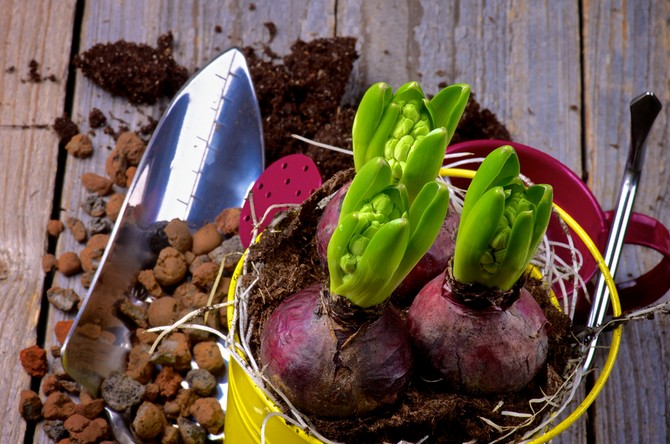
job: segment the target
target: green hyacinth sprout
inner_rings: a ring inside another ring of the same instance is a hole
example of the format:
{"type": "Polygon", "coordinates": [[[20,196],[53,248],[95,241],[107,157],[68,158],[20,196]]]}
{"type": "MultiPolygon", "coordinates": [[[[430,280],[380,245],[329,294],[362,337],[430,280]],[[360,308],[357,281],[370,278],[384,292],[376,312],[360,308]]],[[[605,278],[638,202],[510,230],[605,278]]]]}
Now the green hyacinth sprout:
{"type": "Polygon", "coordinates": [[[338,226],[334,232],[328,246],[328,262],[331,292],[346,297],[354,304],[363,307],[369,307],[385,301],[433,243],[446,214],[449,202],[449,191],[444,185],[434,180],[424,185],[413,203],[409,205],[405,185],[392,182],[392,170],[388,162],[382,157],[377,157],[366,163],[356,175],[344,199],[338,226]]]}
{"type": "Polygon", "coordinates": [[[462,283],[477,283],[502,290],[510,290],[523,274],[540,244],[548,226],[552,209],[553,192],[551,185],[534,185],[527,188],[519,178],[520,166],[516,151],[510,146],[502,146],[488,155],[481,165],[466,193],[456,243],[453,264],[453,277],[462,283]]]}
{"type": "Polygon", "coordinates": [[[381,82],[371,86],[362,99],[353,123],[352,140],[356,172],[371,159],[381,156],[388,161],[393,173],[393,180],[405,185],[411,202],[415,198],[421,188],[422,184],[435,179],[439,171],[447,144],[451,139],[469,98],[470,86],[465,84],[454,84],[443,89],[429,101],[417,82],[410,82],[404,85],[393,94],[390,85],[381,82]]]}
{"type": "Polygon", "coordinates": [[[365,94],[355,117],[352,133],[356,174],[343,201],[338,226],[331,237],[327,252],[331,292],[347,298],[354,304],[363,307],[370,307],[384,302],[432,245],[444,220],[449,204],[449,192],[444,184],[436,180],[448,142],[451,138],[469,97],[469,85],[453,85],[444,89],[430,101],[426,98],[417,82],[409,82],[392,95],[390,86],[384,83],[376,83],[365,94]]]}

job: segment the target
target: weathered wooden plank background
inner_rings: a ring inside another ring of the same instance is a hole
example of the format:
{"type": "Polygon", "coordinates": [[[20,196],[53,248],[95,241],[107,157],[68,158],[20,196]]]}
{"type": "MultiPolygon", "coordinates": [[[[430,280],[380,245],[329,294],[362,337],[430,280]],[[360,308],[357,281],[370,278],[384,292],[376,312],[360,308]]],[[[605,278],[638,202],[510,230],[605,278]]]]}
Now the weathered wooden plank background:
{"type": "MultiPolygon", "coordinates": [[[[79,204],[85,194],[78,180],[82,172],[101,171],[111,139],[99,132],[94,141],[96,152],[92,159],[58,162],[57,137],[46,126],[67,110],[85,132],[87,114],[94,106],[135,126],[150,116],[159,117],[161,105],[136,108],[106,94],[76,72],[70,91],[66,89],[71,48],[84,50],[96,43],[124,39],[153,45],[159,35],[171,30],[175,37],[175,58],[192,72],[227,47],[268,44],[275,53],[286,54],[294,40],[346,34],[357,37],[360,57],[351,82],[354,95],[372,82],[383,80],[397,86],[412,78],[420,80],[429,94],[436,91],[440,82],[469,82],[479,102],[493,111],[507,125],[515,139],[548,152],[584,176],[605,209],[614,207],[628,147],[630,117],[627,102],[646,89],[654,90],[664,104],[670,103],[670,81],[666,72],[670,62],[670,2],[659,0],[622,1],[532,0],[487,1],[345,0],[223,1],[74,1],[5,0],[0,18],[0,165],[0,284],[0,413],[3,417],[0,443],[22,442],[26,427],[17,410],[19,392],[31,384],[18,362],[19,350],[44,338],[46,348],[54,344],[53,325],[63,315],[41,306],[44,283],[39,261],[47,246],[45,227],[53,206],[61,218],[81,215],[79,204]],[[43,75],[55,74],[57,82],[27,83],[29,60],[37,60],[43,75]],[[278,32],[272,41],[266,22],[274,22],[278,32]],[[59,201],[54,203],[57,180],[62,191],[59,201]]],[[[657,443],[670,441],[670,351],[668,345],[670,320],[664,318],[627,325],[616,369],[589,415],[556,440],[567,443],[657,443]]],[[[668,160],[669,113],[663,110],[650,139],[636,210],[670,224],[668,160]]],[[[627,248],[619,276],[636,275],[652,266],[659,256],[641,249],[627,248]]],[[[67,232],[60,239],[55,253],[79,249],[67,232]]],[[[85,295],[78,279],[56,276],[54,284],[72,287],[85,295]]],[[[27,441],[46,442],[39,431],[27,441]]]]}

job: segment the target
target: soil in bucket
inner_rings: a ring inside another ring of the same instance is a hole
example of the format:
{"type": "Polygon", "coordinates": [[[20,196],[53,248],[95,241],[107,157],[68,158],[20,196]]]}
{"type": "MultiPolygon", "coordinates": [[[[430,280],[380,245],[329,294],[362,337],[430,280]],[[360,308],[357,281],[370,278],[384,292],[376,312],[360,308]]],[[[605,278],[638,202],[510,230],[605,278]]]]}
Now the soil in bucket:
{"type": "MultiPolygon", "coordinates": [[[[511,394],[486,396],[467,395],[455,392],[437,382],[418,365],[410,387],[397,405],[390,409],[367,417],[330,419],[322,417],[309,417],[317,430],[328,439],[340,442],[397,442],[401,440],[416,442],[429,435],[429,442],[448,443],[459,443],[468,441],[487,442],[498,437],[499,433],[481,418],[486,419],[502,427],[514,426],[528,420],[503,414],[503,411],[530,414],[529,400],[557,392],[563,380],[561,376],[575,350],[570,320],[552,304],[546,285],[538,279],[528,279],[526,286],[540,303],[551,325],[548,361],[530,384],[522,390],[511,394]]],[[[249,314],[255,325],[262,325],[280,301],[302,288],[327,280],[325,269],[317,257],[314,239],[317,222],[320,215],[318,202],[335,191],[352,177],[353,172],[349,170],[337,173],[318,190],[298,209],[286,213],[286,218],[271,230],[265,232],[259,243],[250,248],[248,259],[263,266],[259,281],[249,295],[249,314]]],[[[251,339],[251,349],[257,360],[260,343],[260,329],[256,329],[251,339]]],[[[538,424],[544,415],[538,415],[531,423],[538,424]]],[[[251,281],[252,276],[242,276],[243,283],[251,281]]],[[[403,314],[407,307],[397,307],[403,314]]],[[[506,441],[514,440],[514,435],[508,437],[506,441]]],[[[515,435],[520,436],[527,428],[515,435]]]]}

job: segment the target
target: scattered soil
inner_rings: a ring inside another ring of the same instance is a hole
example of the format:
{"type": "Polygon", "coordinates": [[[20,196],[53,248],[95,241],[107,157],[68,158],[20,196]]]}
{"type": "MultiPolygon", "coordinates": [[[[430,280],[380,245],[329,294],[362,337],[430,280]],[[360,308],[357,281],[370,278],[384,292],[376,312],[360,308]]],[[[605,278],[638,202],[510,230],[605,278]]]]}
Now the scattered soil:
{"type": "MultiPolygon", "coordinates": [[[[40,71],[40,66],[38,62],[34,59],[29,62],[28,66],[29,70],[28,78],[21,81],[23,82],[40,83],[46,81],[57,82],[57,77],[53,74],[43,76],[40,71]]],[[[7,72],[10,72],[8,68],[7,72]]]]}
{"type": "Polygon", "coordinates": [[[92,129],[102,128],[106,123],[107,119],[103,112],[97,108],[93,108],[90,112],[88,117],[89,125],[92,129]]]}
{"type": "Polygon", "coordinates": [[[67,114],[63,114],[61,117],[57,117],[54,122],[53,127],[59,138],[59,146],[65,146],[73,137],[79,133],[79,128],[70,118],[67,114]]]}
{"type": "MultiPolygon", "coordinates": [[[[298,41],[291,47],[291,53],[281,58],[267,51],[259,55],[253,48],[245,48],[251,74],[256,90],[263,122],[267,165],[286,155],[300,152],[309,156],[315,161],[324,179],[330,178],[335,172],[354,166],[351,156],[311,146],[291,136],[295,134],[323,143],[351,150],[351,128],[355,114],[355,106],[343,102],[344,96],[354,64],[358,57],[355,48],[355,39],[347,36],[314,40],[309,42],[298,41]]],[[[482,108],[472,93],[460,123],[450,143],[479,139],[492,139],[511,140],[510,134],[489,109],[482,108]]]]}
{"type": "MultiPolygon", "coordinates": [[[[336,118],[341,137],[336,137],[342,148],[351,148],[350,135],[353,113],[342,111],[342,101],[354,63],[358,56],[355,50],[355,39],[347,36],[327,39],[318,39],[308,42],[298,41],[291,47],[291,53],[282,58],[275,56],[268,60],[259,55],[252,48],[245,48],[250,71],[256,91],[263,121],[267,165],[288,154],[305,153],[314,159],[323,177],[328,178],[337,171],[352,165],[351,156],[334,153],[325,155],[323,149],[313,147],[293,138],[292,133],[312,139],[328,124],[333,124],[336,118]]],[[[338,131],[332,127],[330,131],[338,131]]]]}
{"type": "Polygon", "coordinates": [[[454,144],[471,140],[488,139],[511,140],[511,137],[506,127],[500,123],[495,115],[488,109],[482,108],[475,98],[475,94],[471,94],[460,122],[451,140],[450,144],[454,144]]]}
{"type": "Polygon", "coordinates": [[[113,43],[96,44],[82,54],[75,56],[74,65],[81,70],[84,75],[102,88],[114,95],[126,97],[131,104],[153,104],[160,98],[173,96],[188,79],[188,71],[174,60],[172,51],[173,37],[171,33],[166,33],[158,38],[156,47],[121,40],[113,43]]]}

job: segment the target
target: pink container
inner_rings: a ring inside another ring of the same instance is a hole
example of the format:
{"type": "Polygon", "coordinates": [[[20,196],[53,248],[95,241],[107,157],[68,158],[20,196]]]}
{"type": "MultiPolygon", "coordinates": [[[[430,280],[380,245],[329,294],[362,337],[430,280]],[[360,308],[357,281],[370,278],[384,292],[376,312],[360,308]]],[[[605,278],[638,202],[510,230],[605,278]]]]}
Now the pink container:
{"type": "MultiPolygon", "coordinates": [[[[603,210],[591,191],[577,175],[560,161],[541,151],[515,142],[496,140],[479,140],[455,144],[447,148],[447,154],[458,153],[472,153],[475,158],[482,158],[501,145],[510,145],[514,147],[519,157],[522,173],[536,183],[544,183],[552,185],[554,189],[554,201],[575,219],[584,229],[603,252],[606,244],[613,212],[603,210]]],[[[665,226],[654,218],[638,213],[632,213],[625,239],[626,243],[652,248],[662,255],[660,262],[652,269],[643,275],[617,284],[623,311],[646,306],[656,301],[670,289],[670,234],[665,226]]],[[[579,237],[573,234],[572,238],[575,245],[581,252],[585,262],[579,272],[585,282],[590,282],[599,268],[579,237]]],[[[565,243],[566,237],[557,220],[552,220],[547,233],[549,239],[565,243]]],[[[577,314],[585,317],[591,305],[583,298],[579,298],[577,305],[577,314]]],[[[458,167],[476,169],[479,163],[474,161],[458,167]]],[[[571,288],[571,283],[566,282],[567,288],[571,288]]],[[[570,257],[562,257],[568,262],[570,257]]]]}

